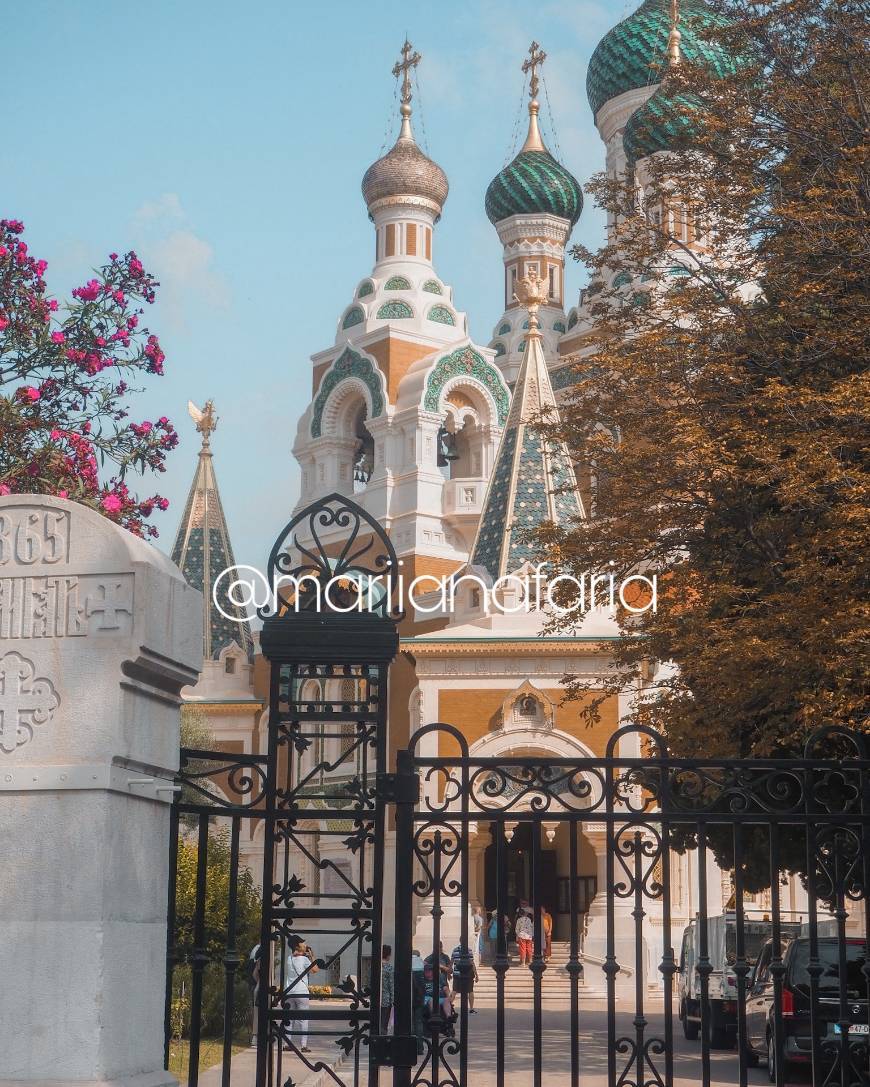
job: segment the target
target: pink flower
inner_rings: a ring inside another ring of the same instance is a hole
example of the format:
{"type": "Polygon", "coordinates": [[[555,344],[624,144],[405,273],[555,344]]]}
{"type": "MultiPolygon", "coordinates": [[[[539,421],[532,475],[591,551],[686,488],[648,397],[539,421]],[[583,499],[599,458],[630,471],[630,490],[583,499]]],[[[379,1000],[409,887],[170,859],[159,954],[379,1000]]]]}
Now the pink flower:
{"type": "Polygon", "coordinates": [[[68,497],[68,491],[63,489],[58,491],[58,497],[64,498],[64,499],[68,497]]]}
{"type": "Polygon", "coordinates": [[[37,275],[42,276],[47,268],[49,264],[44,260],[40,260],[36,262],[35,268],[37,275]]]}
{"type": "Polygon", "coordinates": [[[58,308],[58,302],[52,298],[48,303],[48,307],[51,312],[56,312],[58,308]]]}
{"type": "Polygon", "coordinates": [[[50,433],[50,437],[52,441],[58,441],[62,436],[60,430],[54,428],[50,433]]]}
{"type": "Polygon", "coordinates": [[[112,294],[113,298],[117,304],[122,305],[124,304],[126,300],[125,296],[121,290],[115,290],[112,294]]]}
{"type": "Polygon", "coordinates": [[[110,513],[118,513],[122,508],[122,503],[120,498],[114,494],[109,494],[104,497],[101,503],[103,509],[110,513]]]}
{"type": "Polygon", "coordinates": [[[168,500],[164,498],[160,498],[156,503],[159,509],[163,511],[167,510],[169,506],[168,500]]]}
{"type": "Polygon", "coordinates": [[[8,327],[9,323],[8,319],[0,315],[0,331],[4,330],[8,327]]]}
{"type": "Polygon", "coordinates": [[[114,252],[113,252],[109,254],[109,256],[110,260],[114,261],[118,259],[118,254],[114,252]]]}
{"type": "Polygon", "coordinates": [[[0,484],[0,496],[6,496],[11,494],[11,490],[9,486],[5,484],[0,484]]]}
{"type": "Polygon", "coordinates": [[[40,400],[40,394],[39,390],[31,386],[30,385],[19,390],[22,398],[33,402],[40,400]]]}
{"type": "Polygon", "coordinates": [[[98,298],[100,291],[100,285],[96,279],[91,279],[87,284],[72,291],[72,295],[82,301],[89,302],[94,301],[98,298]]]}
{"type": "Polygon", "coordinates": [[[4,257],[4,256],[8,255],[9,250],[4,246],[0,245],[0,258],[4,257]]]}
{"type": "Polygon", "coordinates": [[[52,342],[56,344],[61,344],[65,342],[65,334],[60,331],[52,332],[51,337],[52,342]]]}

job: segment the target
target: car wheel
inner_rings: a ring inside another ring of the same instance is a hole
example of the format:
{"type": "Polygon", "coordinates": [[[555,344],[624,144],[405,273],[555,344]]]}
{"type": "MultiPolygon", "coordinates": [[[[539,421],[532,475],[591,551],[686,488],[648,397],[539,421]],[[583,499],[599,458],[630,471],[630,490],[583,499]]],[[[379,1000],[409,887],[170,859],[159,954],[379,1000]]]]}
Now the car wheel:
{"type": "Polygon", "coordinates": [[[776,1082],[777,1071],[776,1070],[776,1055],[774,1039],[772,1035],[768,1035],[767,1042],[767,1071],[770,1082],[776,1082]]]}
{"type": "Polygon", "coordinates": [[[682,1024],[684,1036],[687,1040],[695,1040],[698,1038],[699,1028],[697,1023],[689,1020],[685,1002],[681,1006],[680,1017],[682,1024]]]}

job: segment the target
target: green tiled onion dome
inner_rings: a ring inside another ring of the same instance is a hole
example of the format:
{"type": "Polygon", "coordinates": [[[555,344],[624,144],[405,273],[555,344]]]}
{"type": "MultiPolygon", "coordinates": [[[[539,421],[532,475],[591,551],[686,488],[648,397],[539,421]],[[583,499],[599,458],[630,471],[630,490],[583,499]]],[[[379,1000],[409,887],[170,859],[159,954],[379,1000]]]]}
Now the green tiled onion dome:
{"type": "Polygon", "coordinates": [[[579,220],[583,203],[582,190],[577,180],[547,150],[522,150],[490,183],[485,194],[485,210],[490,221],[495,224],[513,215],[522,214],[547,213],[569,220],[572,226],[579,220]]]}
{"type": "MultiPolygon", "coordinates": [[[[586,85],[588,99],[594,116],[607,101],[629,90],[652,85],[659,82],[664,67],[670,24],[670,5],[668,0],[645,0],[636,11],[609,31],[597,46],[589,62],[586,85]]],[[[712,26],[724,26],[729,24],[724,17],[710,10],[702,0],[681,0],[679,11],[680,49],[683,59],[706,69],[720,78],[735,69],[734,59],[719,46],[699,37],[699,33],[712,26]]]]}
{"type": "Polygon", "coordinates": [[[697,116],[702,105],[695,95],[678,92],[670,95],[660,88],[631,117],[626,125],[623,137],[623,143],[628,161],[632,164],[654,153],[690,143],[697,124],[697,116]]]}

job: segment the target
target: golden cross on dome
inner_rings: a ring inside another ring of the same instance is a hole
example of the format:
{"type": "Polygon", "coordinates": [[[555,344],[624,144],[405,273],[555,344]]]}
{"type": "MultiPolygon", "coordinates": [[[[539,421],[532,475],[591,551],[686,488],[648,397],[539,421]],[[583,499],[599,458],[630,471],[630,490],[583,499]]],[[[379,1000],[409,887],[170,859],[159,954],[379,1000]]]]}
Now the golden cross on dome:
{"type": "Polygon", "coordinates": [[[533,41],[528,51],[530,56],[523,62],[522,69],[524,74],[531,72],[530,87],[530,97],[534,100],[537,96],[539,81],[537,73],[537,68],[545,62],[547,54],[540,48],[539,43],[533,41]]]}
{"type": "Polygon", "coordinates": [[[392,74],[397,79],[402,74],[402,88],[401,101],[404,107],[411,102],[411,87],[410,72],[418,65],[422,58],[420,52],[415,52],[407,37],[401,50],[402,60],[397,62],[392,69],[392,74]]]}

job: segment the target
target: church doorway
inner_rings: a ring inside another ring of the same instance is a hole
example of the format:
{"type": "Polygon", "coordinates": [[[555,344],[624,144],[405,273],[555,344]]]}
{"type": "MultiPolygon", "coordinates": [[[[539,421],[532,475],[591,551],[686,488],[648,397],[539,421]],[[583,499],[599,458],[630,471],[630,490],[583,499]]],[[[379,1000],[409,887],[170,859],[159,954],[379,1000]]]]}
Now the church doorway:
{"type": "MultiPolygon", "coordinates": [[[[568,825],[563,822],[557,825],[519,821],[515,824],[506,824],[510,838],[506,836],[507,880],[507,897],[510,915],[514,915],[521,900],[545,906],[554,917],[554,939],[570,940],[571,912],[569,838],[568,825]],[[532,884],[532,858],[533,836],[536,832],[540,835],[540,860],[537,888],[532,884]]],[[[578,868],[574,896],[578,916],[576,920],[582,933],[585,916],[596,893],[596,860],[593,848],[582,834],[578,834],[578,868]]],[[[482,904],[487,912],[495,909],[497,900],[497,871],[495,834],[499,832],[499,824],[491,823],[491,839],[484,852],[482,904]]]]}

